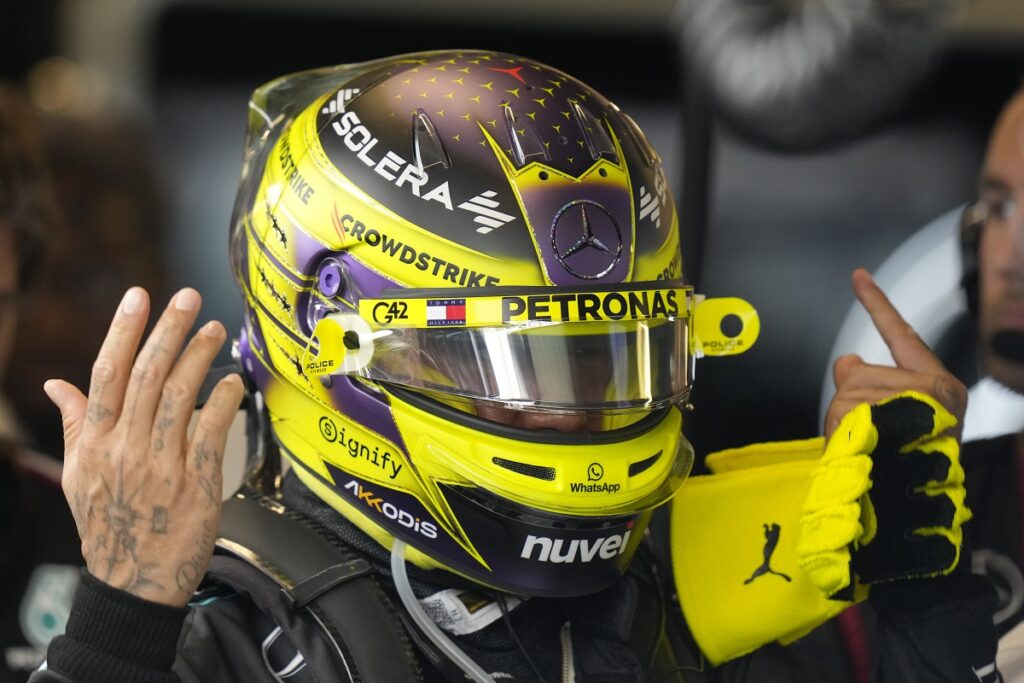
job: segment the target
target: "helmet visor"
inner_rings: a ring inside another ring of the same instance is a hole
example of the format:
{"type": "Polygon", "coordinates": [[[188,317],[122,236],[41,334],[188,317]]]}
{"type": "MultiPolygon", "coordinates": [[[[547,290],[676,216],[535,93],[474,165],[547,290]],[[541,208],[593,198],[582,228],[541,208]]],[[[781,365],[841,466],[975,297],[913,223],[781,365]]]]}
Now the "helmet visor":
{"type": "Polygon", "coordinates": [[[691,289],[677,288],[585,292],[471,297],[362,300],[358,315],[329,316],[319,323],[314,335],[321,348],[314,363],[331,363],[320,367],[307,363],[307,370],[351,374],[377,382],[400,385],[442,397],[453,397],[522,408],[625,412],[649,410],[685,400],[689,392],[691,363],[688,329],[691,289]]]}
{"type": "Polygon", "coordinates": [[[599,410],[651,409],[685,399],[688,390],[686,321],[680,319],[669,321],[631,321],[608,323],[547,323],[527,328],[417,329],[390,330],[374,339],[374,359],[358,374],[369,379],[398,384],[430,392],[523,407],[599,410]]]}

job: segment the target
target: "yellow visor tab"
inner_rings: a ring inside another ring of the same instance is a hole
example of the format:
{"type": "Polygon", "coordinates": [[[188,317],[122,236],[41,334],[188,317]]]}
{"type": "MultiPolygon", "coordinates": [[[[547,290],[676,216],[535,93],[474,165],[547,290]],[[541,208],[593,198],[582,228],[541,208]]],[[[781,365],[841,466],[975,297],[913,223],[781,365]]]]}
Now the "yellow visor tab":
{"type": "Polygon", "coordinates": [[[421,298],[365,299],[359,302],[359,315],[373,326],[381,328],[492,327],[523,324],[605,322],[631,320],[671,319],[690,316],[692,287],[637,289],[618,291],[559,291],[555,293],[532,293],[501,295],[421,298]]]}
{"type": "Polygon", "coordinates": [[[708,298],[703,299],[698,297],[693,313],[690,347],[695,357],[736,355],[743,353],[753,346],[759,336],[760,328],[759,316],[753,306],[745,300],[734,297],[708,298]]]}

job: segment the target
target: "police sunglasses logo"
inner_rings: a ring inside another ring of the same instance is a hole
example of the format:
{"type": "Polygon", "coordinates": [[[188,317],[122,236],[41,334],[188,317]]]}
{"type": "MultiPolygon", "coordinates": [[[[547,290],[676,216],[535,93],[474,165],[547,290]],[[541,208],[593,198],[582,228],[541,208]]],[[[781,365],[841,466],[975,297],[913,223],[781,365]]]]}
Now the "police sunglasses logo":
{"type": "Polygon", "coordinates": [[[620,259],[623,248],[622,232],[614,218],[602,205],[590,200],[575,200],[560,208],[553,220],[551,230],[551,244],[556,259],[565,270],[576,277],[587,280],[599,279],[610,273],[620,259]]]}

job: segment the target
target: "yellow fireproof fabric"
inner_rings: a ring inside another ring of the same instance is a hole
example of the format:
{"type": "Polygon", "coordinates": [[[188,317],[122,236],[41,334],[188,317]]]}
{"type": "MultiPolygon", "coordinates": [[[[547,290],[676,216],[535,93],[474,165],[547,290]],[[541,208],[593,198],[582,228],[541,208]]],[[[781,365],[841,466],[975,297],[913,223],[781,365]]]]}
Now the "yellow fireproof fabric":
{"type": "Polygon", "coordinates": [[[801,538],[797,550],[799,563],[810,579],[825,595],[832,595],[846,587],[850,580],[851,545],[870,543],[877,530],[877,521],[868,495],[871,485],[872,460],[870,454],[877,445],[877,432],[873,426],[870,405],[861,404],[847,414],[828,443],[805,500],[801,538]]]}
{"type": "MultiPolygon", "coordinates": [[[[826,446],[824,438],[761,444],[711,454],[707,460],[711,475],[693,477],[674,498],[671,511],[671,547],[676,583],[684,614],[701,650],[716,665],[774,641],[788,644],[845,609],[851,602],[831,598],[854,582],[854,602],[866,598],[868,588],[851,575],[851,549],[869,547],[878,534],[877,504],[871,501],[872,475],[878,476],[875,458],[893,458],[895,453],[874,453],[880,441],[872,406],[864,403],[846,415],[826,446]]],[[[947,497],[955,511],[949,524],[913,529],[915,535],[943,537],[955,550],[950,565],[906,576],[920,578],[948,573],[958,565],[963,525],[969,518],[956,439],[942,434],[956,423],[955,418],[930,396],[905,391],[878,403],[874,409],[908,397],[931,408],[932,421],[920,434],[909,434],[898,455],[942,457],[950,461],[941,480],[926,481],[913,490],[931,497],[947,497]]]]}
{"type": "MultiPolygon", "coordinates": [[[[742,655],[773,641],[790,643],[848,607],[852,603],[828,599],[799,566],[796,553],[803,504],[824,447],[824,438],[760,444],[713,454],[706,461],[714,474],[692,477],[673,500],[671,511],[671,548],[676,584],[686,621],[702,651],[714,665],[742,655]]],[[[865,597],[866,591],[860,590],[857,599],[865,597]]]]}

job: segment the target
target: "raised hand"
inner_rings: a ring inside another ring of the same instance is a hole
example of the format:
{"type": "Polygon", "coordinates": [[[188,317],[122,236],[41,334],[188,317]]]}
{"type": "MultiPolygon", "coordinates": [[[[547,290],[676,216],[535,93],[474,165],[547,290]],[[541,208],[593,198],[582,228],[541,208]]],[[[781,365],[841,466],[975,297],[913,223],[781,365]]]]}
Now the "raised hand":
{"type": "Polygon", "coordinates": [[[876,403],[899,392],[913,390],[932,396],[958,420],[951,435],[959,437],[967,400],[967,389],[955,376],[951,374],[899,313],[865,269],[853,271],[852,284],[855,295],[867,311],[895,360],[897,367],[868,364],[855,354],[844,355],[835,361],[833,372],[836,390],[825,419],[825,436],[830,436],[844,416],[859,403],[876,403]]]}
{"type": "Polygon", "coordinates": [[[107,584],[151,601],[177,606],[185,605],[200,581],[213,550],[220,518],[223,449],[227,432],[244,392],[242,382],[236,374],[221,379],[199,416],[191,438],[186,434],[199,388],[226,335],[222,325],[214,320],[203,326],[182,351],[182,345],[200,310],[200,295],[193,289],[182,289],[171,300],[140,352],[136,353],[149,316],[149,297],[142,288],[129,289],[115,315],[94,365],[88,398],[77,388],[62,380],[48,380],[43,389],[61,411],[65,444],[65,461],[62,485],[78,527],[88,572],[107,584]]]}
{"type": "Polygon", "coordinates": [[[944,366],[906,322],[866,271],[857,269],[852,276],[854,292],[868,312],[898,365],[894,367],[867,364],[855,354],[841,357],[833,367],[837,390],[826,417],[827,446],[814,475],[803,509],[797,552],[800,564],[813,583],[829,596],[853,598],[853,573],[864,584],[927,578],[950,573],[959,564],[963,524],[970,519],[957,440],[966,405],[967,390],[944,366]]]}

